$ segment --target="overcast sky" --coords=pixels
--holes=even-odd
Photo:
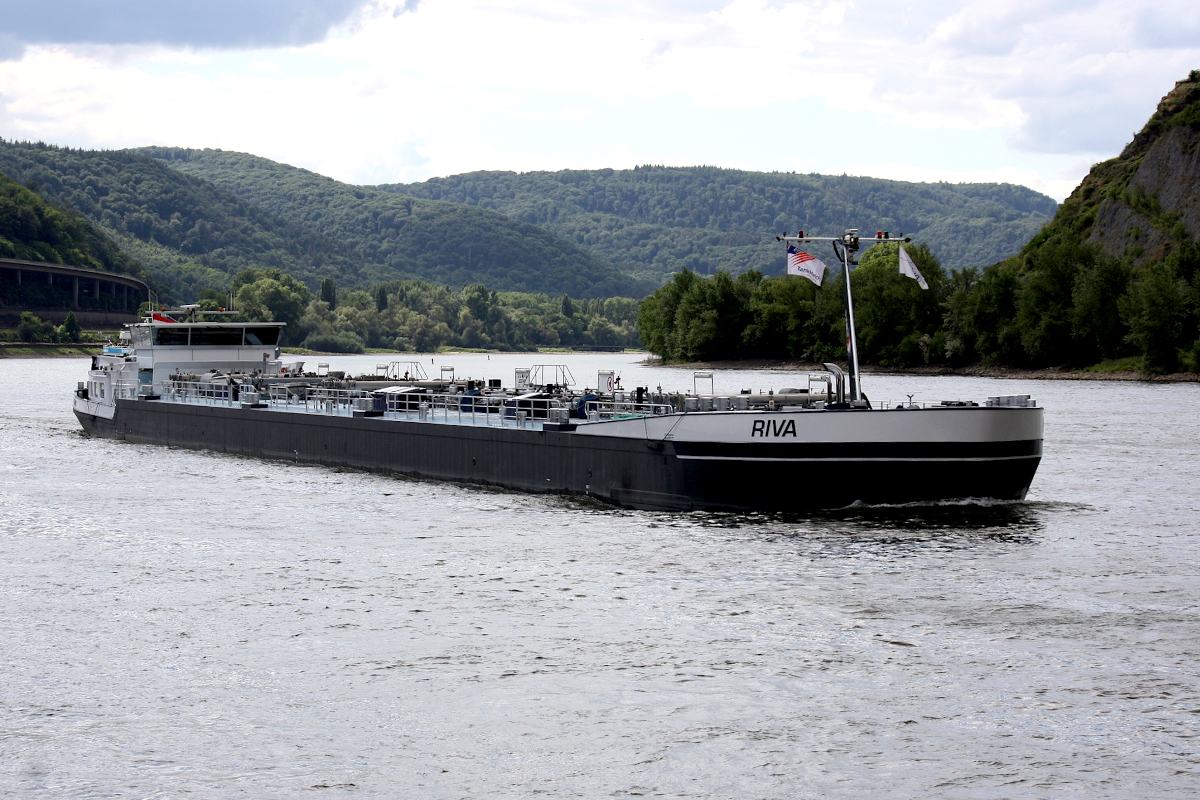
[[[1200,65],[1200,3],[1169,0],[980,0],[976,2],[775,2],[771,0],[200,0],[0,0],[0,136],[82,147],[116,148],[153,144],[243,150],[355,183],[407,182],[473,170],[518,170],[706,164],[745,169],[857,174],[912,180],[1020,182],[1062,200],[1096,161],[1116,155],[1175,82]]]

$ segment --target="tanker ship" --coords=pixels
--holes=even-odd
[[[154,314],[122,331],[120,343],[105,347],[74,394],[74,412],[87,434],[143,445],[161,445],[541,493],[590,496],[618,506],[652,510],[792,511],[864,504],[896,504],[966,498],[1021,500],[1029,489],[1042,455],[1043,409],[1025,395],[920,403],[871,403],[862,392],[854,333],[850,281],[846,281],[849,370],[833,363],[795,380],[796,387],[772,393],[719,395],[697,383],[679,392],[641,386],[625,392],[611,382],[611,372],[597,375],[596,387],[579,388],[566,365],[535,365],[515,371],[510,385],[490,376],[462,377],[449,368],[428,376],[419,362],[392,362],[357,376],[283,361],[279,344],[283,324],[214,321],[194,306]],[[836,240],[848,271],[859,243],[856,230]],[[788,241],[822,241],[802,234]]]

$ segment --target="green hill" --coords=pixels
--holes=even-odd
[[[340,253],[334,243],[295,226],[290,226],[257,207],[205,181],[179,173],[146,156],[118,151],[89,151],[31,143],[0,142],[0,169],[56,204],[82,214],[107,232],[127,255],[141,264],[164,298],[193,299],[203,287],[225,288],[235,273],[249,267],[279,267],[314,285],[322,276],[331,275],[341,282],[352,283],[369,280],[357,263]]]
[[[772,237],[782,231],[840,232],[845,226],[904,232],[929,245],[945,266],[952,268],[989,264],[1018,251],[1055,213],[1056,203],[1050,198],[1023,187],[1004,184],[923,184],[855,177],[749,172],[708,167],[682,168],[648,166],[627,170],[598,170],[520,173],[478,172],[410,184],[377,187],[388,191],[494,209],[518,220],[542,226],[657,284],[682,267],[709,274],[722,269],[738,274],[753,268],[769,275],[783,272],[783,259]]]
[[[133,274],[138,272],[132,260],[118,248],[114,242],[94,225],[76,213],[56,207],[37,193],[21,185],[5,174],[0,173],[0,257],[49,262]]]
[[[135,150],[138,155],[149,156],[173,170],[203,180],[276,217],[284,223],[336,242],[347,256],[363,266],[362,275],[376,281],[410,276],[449,285],[480,283],[499,290],[534,292],[567,293],[575,297],[642,296],[654,286],[633,279],[605,260],[537,225],[511,219],[497,212],[461,204],[399,196],[395,193],[345,184],[306,170],[243,153],[158,147]]]

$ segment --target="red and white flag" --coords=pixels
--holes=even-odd
[[[822,283],[826,265],[820,260],[805,252],[797,250],[790,244],[787,251],[787,274],[806,277],[819,287]]]

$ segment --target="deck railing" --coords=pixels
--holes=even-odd
[[[648,402],[621,401],[604,399],[587,401],[584,408],[588,421],[636,418],[664,415],[675,413],[675,409],[671,404]]]
[[[338,389],[299,384],[274,384],[258,391],[247,384],[197,381],[165,381],[157,392],[164,400],[209,405],[235,406],[253,401],[276,409],[345,416],[358,414],[398,419],[504,427],[523,427],[536,423],[593,422],[677,414],[674,404],[605,398],[584,400],[582,418],[577,400],[517,397],[509,395],[479,395],[424,392],[383,392],[367,389]],[[720,403],[721,398],[688,398],[680,410],[687,412],[738,410],[734,403]],[[959,401],[915,402],[911,400],[892,403],[886,401],[874,403],[876,410],[920,409],[960,405]],[[116,398],[137,399],[147,387],[136,383],[120,382],[115,386]]]
[[[212,405],[237,405],[242,389],[241,385],[219,382],[167,380],[162,383],[158,392],[160,398],[168,401]]]

